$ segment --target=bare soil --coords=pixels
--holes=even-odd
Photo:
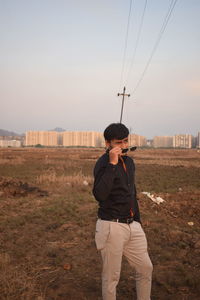
[[[95,162],[104,150],[98,149],[13,149],[0,149],[0,300],[96,300],[101,299],[101,258],[95,247],[94,237],[97,209],[97,204],[92,194],[93,170]],[[150,256],[154,266],[152,289],[152,300],[195,300],[200,299],[200,163],[200,153],[195,150],[180,150],[138,149],[133,153],[129,154],[134,158],[136,166],[136,182],[143,227],[147,237]],[[136,299],[134,275],[128,263],[124,259],[117,294],[117,300],[127,300]],[[164,202],[158,205],[141,192],[145,192],[164,198]]]

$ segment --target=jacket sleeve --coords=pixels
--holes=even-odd
[[[94,182],[93,193],[96,200],[100,202],[103,201],[105,201],[108,197],[111,191],[118,166],[108,163],[105,165],[103,165],[98,162],[97,163],[94,170]]]

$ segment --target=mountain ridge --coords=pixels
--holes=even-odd
[[[11,131],[4,129],[0,129],[0,136],[24,136],[25,134],[26,133],[21,133],[21,134]],[[65,129],[58,127],[54,127],[56,128],[48,130],[46,131],[51,131],[62,132],[66,131]]]
[[[19,134],[15,132],[6,130],[4,129],[0,129],[0,136],[21,136],[24,134]]]

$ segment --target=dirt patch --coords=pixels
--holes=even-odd
[[[40,189],[40,188],[34,186],[30,186],[27,182],[23,183],[23,182],[16,179],[10,178],[0,177],[0,197],[25,197],[25,196],[33,194],[41,197],[44,196],[48,196],[48,192]]]
[[[97,210],[97,203],[92,195],[92,174],[96,158],[104,153],[104,149],[33,149],[0,149],[0,157],[8,160],[6,164],[0,164],[0,190],[2,195],[0,205],[0,299],[13,300],[25,299],[30,300],[101,300],[101,258],[96,249],[94,238]],[[199,282],[200,274],[200,208],[199,204],[200,194],[199,178],[200,174],[199,162],[200,156],[195,150],[162,150],[156,149],[144,150],[138,149],[132,155],[136,165],[136,181],[142,224],[147,237],[149,253],[154,267],[151,300],[199,300],[200,288]],[[134,283],[134,273],[125,259],[122,265],[120,281],[117,290],[117,300],[123,300],[136,299],[136,291]],[[158,205],[141,192],[149,192],[155,196],[162,198],[166,201]],[[48,190],[49,194],[48,198],[40,197],[41,189]],[[15,159],[24,160],[24,164],[12,164]],[[87,179],[88,186],[82,182]]]

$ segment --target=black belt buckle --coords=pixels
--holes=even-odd
[[[133,218],[129,218],[125,219],[117,219],[117,222],[129,224],[133,222]]]
[[[133,218],[128,218],[127,220],[127,224],[129,224],[133,222]]]

